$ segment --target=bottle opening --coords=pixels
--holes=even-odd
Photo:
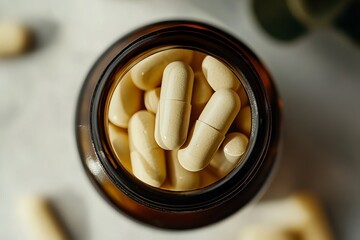
[[[207,187],[219,181],[236,169],[240,168],[246,160],[250,147],[255,139],[252,133],[252,109],[249,103],[248,90],[243,84],[245,80],[237,73],[217,58],[200,51],[181,48],[172,48],[159,51],[143,58],[130,68],[126,73],[120,70],[111,75],[114,84],[109,93],[104,115],[108,118],[104,122],[107,139],[115,160],[113,166],[123,168],[138,180],[151,186],[170,191],[191,191]]]

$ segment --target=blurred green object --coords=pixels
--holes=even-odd
[[[256,19],[260,25],[268,34],[277,39],[283,41],[290,41],[294,40],[310,31],[329,26],[334,26],[339,29],[355,41],[359,43],[360,27],[359,28],[360,18],[360,4],[359,0],[319,0],[315,1],[311,0],[253,0],[253,8]]]
[[[269,34],[275,38],[280,40],[287,41],[293,40],[307,32],[307,29],[293,16],[288,7],[286,0],[253,0],[253,9],[256,17],[259,23],[264,30]]]

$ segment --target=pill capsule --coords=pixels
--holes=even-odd
[[[209,84],[213,89],[215,91],[225,88],[226,89],[232,89],[236,91],[239,88],[240,84],[239,80],[236,77],[231,70],[218,60],[213,57],[209,56],[206,56],[203,61],[202,64],[202,70]]]
[[[178,150],[174,150],[170,151],[167,151],[166,153],[168,166],[168,170],[167,174],[170,179],[170,182],[173,190],[179,191],[183,191],[192,190],[198,188],[200,183],[200,174],[197,172],[191,172],[183,168],[180,164],[177,156],[178,154]]]
[[[210,166],[209,166],[204,169],[198,172],[200,175],[200,186],[201,188],[206,187],[214,183],[219,180],[219,177],[211,171]]]
[[[200,115],[206,104],[209,100],[213,93],[213,91],[202,72],[200,71],[199,71],[195,73],[194,78],[193,92],[191,102],[192,108],[191,112],[190,125],[191,127],[196,120],[197,120]]]
[[[41,196],[27,196],[19,200],[17,211],[19,218],[20,222],[22,223],[23,227],[26,232],[29,239],[44,240],[66,240],[70,238],[64,228],[63,224],[59,221],[58,216],[47,199]]]
[[[109,139],[117,157],[117,159],[121,165],[125,167],[126,170],[130,172],[132,171],[131,166],[130,156],[129,143],[128,135],[124,128],[122,129],[110,123],[109,122],[109,127],[108,131],[109,135]]]
[[[190,171],[198,171],[206,167],[220,146],[225,137],[225,135],[240,109],[240,100],[237,94],[232,89],[220,89],[213,94],[191,131],[185,143],[178,153],[178,157],[181,165],[186,169]]]
[[[242,132],[248,136],[250,136],[252,122],[251,117],[251,111],[250,106],[244,106],[240,111],[234,122],[236,127],[238,131]]]
[[[212,171],[220,177],[222,177],[229,173],[239,162],[239,161],[246,150],[248,145],[248,140],[247,136],[243,134],[238,132],[234,132],[227,135],[224,140],[221,146],[214,156],[210,163],[210,167]]]
[[[169,64],[165,69],[163,75],[162,85],[155,129],[156,133],[155,138],[158,144],[164,149],[172,150],[177,149],[185,142],[188,131],[191,112],[191,101],[194,77],[192,69],[185,63],[178,61]]]
[[[164,70],[167,65],[172,62],[177,61],[182,61],[186,63],[190,63],[193,55],[193,51],[184,49],[171,49],[154,54],[146,58],[134,66],[131,71],[132,80],[137,87],[143,90],[150,90],[155,88],[159,86],[161,82],[161,78]]]
[[[158,106],[160,98],[160,92],[161,88],[155,88],[157,89],[150,90],[145,92],[144,97],[144,101],[146,109],[151,112],[155,114],[157,111]]]
[[[143,182],[155,187],[159,187],[164,182],[166,175],[165,155],[164,150],[157,145],[154,138],[155,115],[147,111],[143,110],[134,114],[129,121],[129,135],[130,151],[132,170],[134,175]]]
[[[29,30],[23,25],[19,23],[13,22],[2,21],[0,24],[0,57],[9,57],[17,55],[22,53],[30,48],[31,42],[31,35]]]
[[[135,86],[132,81],[129,73],[127,73],[120,81],[116,87],[114,91],[110,101],[108,117],[110,121],[114,124],[119,127],[126,128],[128,127],[128,122],[130,118],[133,114],[141,109],[142,105],[142,91]]]
[[[243,228],[240,234],[240,235],[239,239],[246,240],[265,240],[263,239],[272,240],[295,240],[300,239],[302,238],[300,233],[298,233],[294,230],[290,229],[285,229],[281,228],[278,226],[274,226],[268,225],[270,226],[253,225],[255,226],[248,226]]]

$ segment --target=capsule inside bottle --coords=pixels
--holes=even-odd
[[[231,67],[211,54],[189,49],[175,48],[152,53],[139,61],[131,69],[119,69],[117,73],[113,75],[113,85],[108,96],[108,107],[105,111],[108,121],[104,122],[110,149],[115,160],[111,161],[114,167],[127,172],[133,176],[134,180],[162,190],[181,192],[190,191],[207,187],[220,181],[231,172],[240,168],[245,161],[254,138],[251,133],[252,121],[252,105],[249,101],[248,92],[244,86],[243,74],[235,72]],[[151,119],[151,126],[144,122],[135,126],[135,121],[139,121],[139,115],[144,119]],[[127,136],[122,148],[120,136],[114,141],[117,133]],[[193,163],[200,159],[200,151],[202,155],[201,167],[187,167],[198,165]],[[216,104],[208,104],[215,95],[218,99]],[[233,106],[229,108],[230,101],[222,99],[231,96]],[[122,119],[121,124],[117,123],[114,119]],[[189,149],[186,154],[182,154],[185,148]],[[186,159],[190,153],[193,159]],[[194,144],[188,148],[189,142]],[[119,149],[125,154],[119,154]],[[210,148],[207,144],[214,144]],[[196,141],[191,138],[196,137]]]

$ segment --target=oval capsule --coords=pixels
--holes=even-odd
[[[221,146],[214,156],[209,165],[211,170],[220,177],[222,177],[229,173],[239,162],[239,161],[246,150],[248,145],[248,137],[243,134],[238,132],[234,132],[227,135],[224,140]]]
[[[165,155],[164,150],[157,145],[154,138],[155,115],[147,111],[143,110],[133,115],[129,122],[129,135],[130,151],[132,170],[134,175],[143,182],[155,187],[159,187],[164,182],[166,175]]]
[[[220,89],[232,89],[235,91],[239,88],[240,84],[239,80],[236,77],[230,69],[221,62],[213,57],[211,56],[206,56],[203,61],[202,64],[202,70],[209,84],[215,92],[216,91]]]
[[[129,144],[129,140],[127,132],[125,130],[118,127],[110,123],[109,124],[108,132],[109,134],[109,139],[117,157],[116,159],[118,160],[121,165],[125,167],[126,170],[130,172],[132,171],[131,166],[130,155]]]
[[[145,92],[144,97],[144,103],[147,110],[155,114],[157,111],[160,98],[160,92],[161,88],[155,88],[157,89],[150,90]]]
[[[193,51],[185,49],[169,49],[171,50],[166,50],[152,55],[146,58],[134,66],[131,71],[132,80],[137,87],[143,90],[150,90],[155,88],[159,86],[161,82],[162,75],[165,68],[169,63],[176,61],[182,61],[186,63],[190,63],[192,59]]]
[[[197,120],[205,106],[211,97],[213,93],[213,91],[202,72],[200,71],[199,71],[195,73],[194,78],[193,92],[191,102],[192,107],[190,121],[190,122],[191,127],[196,120]]]
[[[244,106],[240,111],[234,122],[236,127],[238,130],[238,131],[242,132],[248,136],[250,136],[252,123],[251,116],[251,110],[250,106]]]
[[[183,168],[180,164],[177,156],[178,154],[178,150],[171,150],[173,151],[168,151],[166,152],[167,160],[167,166],[168,170],[167,174],[170,181],[171,186],[172,190],[181,191],[186,191],[196,189],[199,187],[200,181],[200,177],[199,173],[195,172],[191,172]]]
[[[160,98],[159,106],[157,114],[155,130],[156,131],[155,138],[157,142],[163,149],[172,150],[177,149],[185,142],[188,131],[191,112],[191,101],[194,77],[192,69],[185,63],[178,61],[169,64],[164,70]]]
[[[133,114],[141,109],[142,105],[142,91],[135,86],[132,81],[129,73],[127,73],[119,82],[114,91],[110,101],[108,116],[110,122],[119,127],[127,128],[129,120]]]
[[[231,89],[220,89],[214,93],[205,107],[192,129],[186,142],[180,150],[179,149],[178,155],[180,163],[184,168],[190,171],[198,171],[206,167],[220,146],[225,137],[225,135],[240,109],[240,100],[238,95]]]

